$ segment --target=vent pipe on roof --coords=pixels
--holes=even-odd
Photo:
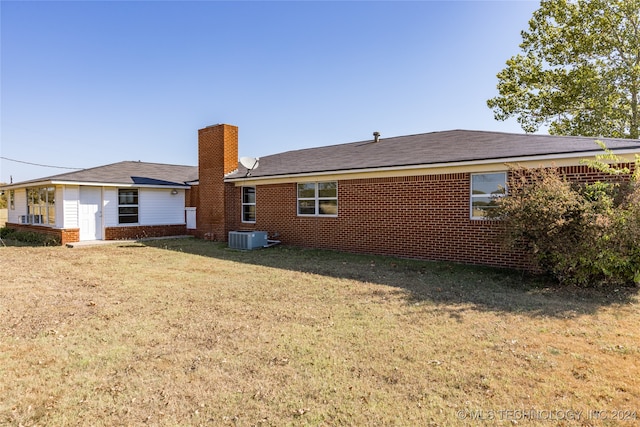
[[[374,139],[374,143],[375,141],[377,144],[378,140],[379,142],[380,132],[375,131],[377,132],[373,132]]]

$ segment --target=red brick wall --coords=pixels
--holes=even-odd
[[[66,245],[68,243],[80,242],[80,229],[78,228],[74,228],[72,229],[65,229],[61,230],[61,243],[62,245]]]
[[[227,194],[228,230],[244,230],[251,229],[267,231],[271,239],[275,233],[283,243],[298,246],[434,260],[445,260],[464,263],[526,269],[531,265],[525,252],[504,249],[499,237],[503,225],[500,221],[470,220],[470,173],[449,174],[405,177],[344,180],[338,181],[338,217],[297,217],[296,183],[261,185],[256,187],[256,224],[241,223],[241,187],[236,187]],[[605,180],[611,177],[589,170],[585,165],[562,169],[569,179],[583,181]]]
[[[229,226],[231,230],[252,229],[268,231],[270,238],[276,233],[283,243],[297,246],[340,250],[350,252],[389,255],[404,257],[523,268],[528,264],[523,253],[505,253],[497,236],[501,226],[499,222],[493,221],[473,220],[469,218],[470,175],[466,173],[426,176],[342,180],[338,182],[338,217],[297,217],[296,183],[256,186],[256,225],[241,223],[240,208],[230,211]],[[238,186],[233,193],[236,207],[241,205],[241,190]]]
[[[186,225],[162,225],[158,226],[134,226],[112,227],[105,227],[105,240],[139,239],[149,237],[163,237],[172,236],[187,235]]]
[[[186,190],[185,193],[185,207],[197,207],[199,203],[199,192],[198,185],[192,185],[191,188]]]
[[[630,170],[630,174],[622,174],[618,176],[595,170],[585,165],[558,167],[557,169],[562,176],[569,181],[578,183],[589,184],[599,181],[604,182],[608,181],[611,182],[631,182],[631,176],[632,175],[636,165],[627,163],[628,164],[622,164],[617,167],[622,168],[626,168]]]
[[[105,227],[105,240],[138,239],[148,237],[162,237],[183,235],[187,235],[186,225],[163,225],[159,226],[137,226],[115,227]],[[63,229],[24,224],[9,224],[8,222],[7,227],[23,231],[29,231],[58,237],[61,241],[61,245],[80,241],[80,232],[79,228]]]
[[[198,130],[199,170],[199,180],[197,202],[197,229],[195,233],[198,237],[214,240],[226,240],[225,205],[225,186],[223,182],[224,175],[238,168],[238,127],[222,124]]]

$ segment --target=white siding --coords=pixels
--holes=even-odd
[[[58,189],[56,192],[56,226],[62,228],[79,228],[78,215],[79,186],[66,186],[62,188],[62,198]],[[59,199],[62,203],[57,203]]]
[[[151,189],[139,188],[139,225],[166,225],[185,224],[185,190],[177,190],[177,194],[172,194],[172,189]],[[56,188],[56,227],[65,228],[79,228],[79,210],[80,186],[62,186]],[[103,187],[103,207],[102,211],[105,227],[119,226],[118,217],[118,189],[113,187]],[[15,189],[15,210],[9,209],[9,216],[8,221],[18,223],[21,216],[27,214],[26,189]]]
[[[8,222],[15,223],[20,223],[20,216],[27,214],[27,210],[26,189],[22,188],[23,189],[15,189],[15,196],[14,203],[15,209],[9,209],[8,214]]]
[[[104,226],[109,227],[118,226],[118,191],[116,188],[112,188],[105,187],[103,190],[103,206]]]
[[[177,194],[171,194],[172,189],[139,189],[139,225],[160,225],[185,224],[185,215],[184,211],[185,205],[185,194],[184,190],[178,190]]]

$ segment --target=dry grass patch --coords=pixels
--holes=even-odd
[[[496,417],[487,423],[509,425],[516,414],[494,412],[512,410],[583,411],[579,420],[518,420],[527,425],[620,425],[620,421],[587,419],[587,411],[610,410],[640,411],[640,317],[638,296],[625,290],[581,296],[571,292],[555,290],[521,275],[488,269],[279,247],[253,252],[231,251],[218,244],[194,240],[164,240],[145,244],[80,248],[0,248],[2,283],[0,287],[0,425],[277,425],[458,425],[461,415]],[[621,421],[633,426],[637,420]]]

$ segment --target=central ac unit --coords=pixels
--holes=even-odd
[[[268,245],[267,231],[230,231],[228,237],[228,244],[230,248],[234,249],[249,250],[264,247]]]

